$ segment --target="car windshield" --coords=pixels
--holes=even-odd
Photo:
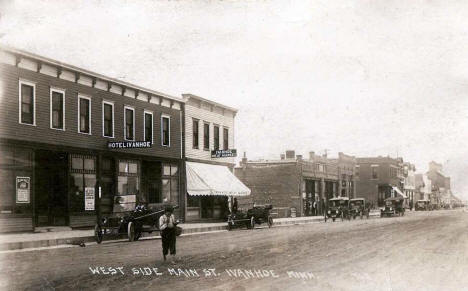
[[[362,205],[362,201],[351,201],[350,204],[352,206],[358,206]]]
[[[332,200],[334,201],[330,201],[330,206],[333,207],[339,207],[340,205],[340,201],[336,200]]]
[[[386,201],[385,204],[387,206],[392,206],[393,202],[392,204],[392,201]]]

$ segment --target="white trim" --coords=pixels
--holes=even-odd
[[[171,129],[170,131],[171,125],[171,118],[170,116],[165,114],[161,114],[161,146],[166,147],[170,147],[171,135]],[[163,142],[164,142],[163,133],[163,118],[167,118],[169,122],[168,125],[169,135],[168,140],[169,144],[168,145],[164,145]]]
[[[60,88],[52,87],[50,87],[50,129],[56,130],[65,131],[65,90]],[[62,108],[63,114],[62,118],[63,126],[62,128],[54,128],[53,125],[52,114],[53,112],[52,103],[53,105],[52,94],[54,92],[62,94],[62,99],[63,97],[62,104]]]
[[[131,141],[135,141],[136,134],[135,129],[135,108],[130,106],[125,105],[124,108],[124,140]],[[132,123],[133,131],[133,139],[128,139],[126,135],[127,135],[126,130],[126,110],[128,109],[133,111],[133,119]]]
[[[36,126],[36,83],[27,80],[21,79],[19,79],[19,95],[18,99],[19,103],[19,123],[25,125]],[[22,94],[21,90],[22,88],[22,84],[33,87],[33,122],[32,124],[26,123],[21,122],[22,112],[22,98],[21,100]]]
[[[151,143],[154,144],[154,117],[153,112],[148,110],[144,110],[143,119],[143,129],[144,141],[146,141],[146,114],[152,115],[151,116],[151,134],[152,140],[151,138]]]
[[[92,120],[91,116],[92,112],[92,102],[90,97],[80,94],[78,94],[78,116],[77,114],[78,122],[78,127],[77,129],[80,134],[92,135],[92,129],[91,120]],[[85,99],[89,101],[89,133],[83,132],[80,131],[81,126],[80,122],[81,104],[80,99]]]
[[[114,102],[103,100],[102,103],[102,136],[108,138],[114,138],[115,127],[114,108]],[[106,104],[112,106],[112,135],[110,136],[106,136],[105,133],[105,123],[104,121],[105,111],[104,109]]]

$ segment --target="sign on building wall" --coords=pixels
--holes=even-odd
[[[231,149],[227,150],[215,150],[211,151],[211,157],[214,158],[218,158],[233,157],[237,157],[237,150],[235,149]]]
[[[30,203],[30,192],[31,186],[30,181],[30,177],[16,177],[16,203]]]
[[[136,148],[151,148],[152,143],[148,141],[126,141],[122,142],[108,142],[107,146],[108,146],[109,149],[117,149]]]
[[[90,211],[95,210],[95,188],[93,187],[85,187],[85,211]]]

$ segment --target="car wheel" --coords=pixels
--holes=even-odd
[[[132,242],[135,240],[135,227],[133,222],[129,222],[128,225],[128,233],[127,231],[129,241]]]
[[[332,221],[335,222],[335,218],[332,218]]]
[[[97,224],[96,223],[94,232],[95,236],[95,239],[98,244],[100,244],[101,243],[103,239],[103,235],[101,226]]]
[[[273,225],[273,219],[270,215],[268,218],[268,226],[271,228]]]
[[[252,216],[250,221],[251,229],[254,229],[255,225],[255,220],[253,216]]]

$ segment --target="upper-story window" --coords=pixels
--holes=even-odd
[[[371,167],[371,171],[372,179],[378,179],[378,165],[372,165]]]
[[[145,111],[144,114],[144,140],[149,142],[153,143],[153,113],[148,111]]]
[[[224,128],[223,131],[223,148],[224,150],[228,150],[229,148],[229,130],[228,128]]]
[[[162,117],[161,115],[161,142],[162,146],[170,146],[170,117],[168,116],[163,115]]]
[[[50,93],[50,127],[53,129],[65,130],[65,93],[63,90],[55,89],[51,88]]]
[[[125,106],[124,109],[124,118],[125,132],[124,138],[127,140],[134,140],[135,138],[135,112],[134,108],[129,107]]]
[[[19,111],[19,122],[23,124],[35,125],[35,84],[30,82],[19,80],[19,104],[20,102]]]
[[[324,172],[324,164],[318,163],[316,165],[317,171],[322,172]]]
[[[210,127],[208,123],[204,123],[204,145],[203,145],[205,150],[209,150],[210,146],[209,145],[209,138],[210,140],[209,133],[209,127]]]
[[[199,120],[193,119],[192,127],[193,139],[193,147],[194,149],[198,149],[199,147]]]
[[[360,167],[361,166],[357,165],[355,167],[355,174],[356,178],[359,178],[360,172]]]
[[[87,134],[91,134],[91,101],[90,97],[78,96],[78,124],[79,122],[78,131],[81,133]]]
[[[215,124],[214,129],[214,150],[219,150],[220,139],[220,135],[219,126],[216,126]]]
[[[104,101],[103,102],[103,131],[103,136],[105,137],[109,137],[113,138],[114,136],[114,104],[110,102]]]

